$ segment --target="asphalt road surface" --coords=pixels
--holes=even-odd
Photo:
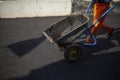
[[[80,60],[76,63],[68,63],[64,58],[63,53],[59,51],[59,50],[55,44],[49,42],[41,33],[51,25],[62,18],[64,17],[55,17],[27,18],[21,19],[23,18],[11,19],[0,19],[0,80],[120,80],[120,14],[113,14],[108,16],[107,17],[105,23],[111,26],[112,26],[116,29],[114,33],[113,34],[112,39],[110,40],[106,38],[106,35],[102,34],[100,34],[97,38],[98,41],[96,46],[92,47],[88,47],[82,46],[82,52],[83,50]],[[89,22],[89,23],[90,25],[92,17]]]

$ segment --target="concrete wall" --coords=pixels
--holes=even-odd
[[[71,0],[15,0],[11,1],[4,1],[0,3],[0,18],[9,18],[24,17],[34,17],[38,16],[36,17],[41,16],[58,16],[67,15],[71,14],[71,4],[72,4]]]
[[[88,4],[89,2],[88,3],[83,1],[89,1],[91,0],[0,0],[0,18],[9,18],[24,17],[37,17],[41,16],[39,17],[50,16],[62,16],[71,14],[73,12],[83,12],[83,14],[86,8],[86,5],[85,4],[89,5]],[[119,7],[118,5],[117,11],[119,11]],[[118,0],[113,0],[116,1],[120,1]]]
[[[91,0],[73,0],[72,7],[72,13],[75,13],[80,12],[84,14],[86,10],[86,9],[90,2],[89,1]],[[116,7],[113,11],[112,9],[112,13],[118,13],[116,14],[120,13],[120,0],[112,0],[116,3]],[[89,15],[93,14],[93,10],[94,9],[90,10],[89,14],[91,14]]]

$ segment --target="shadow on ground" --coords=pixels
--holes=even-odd
[[[103,50],[115,47],[115,44],[112,43],[111,40],[100,38],[98,40],[98,44],[94,47],[88,47],[82,46],[83,51],[84,53],[81,57],[80,61],[76,63],[72,63],[74,64],[69,63],[64,60],[59,61],[54,63],[52,63],[41,68],[32,70],[28,76],[16,78],[10,79],[11,80],[120,80],[120,51],[109,52],[109,53],[98,55],[91,55],[91,53],[96,53]],[[118,30],[114,32],[113,40],[114,39],[115,39],[120,42],[120,31]],[[120,44],[118,45],[119,47],[120,45]]]
[[[85,61],[81,61],[77,63],[72,64],[65,62],[67,61],[62,60],[51,64],[39,69],[32,70],[30,74],[31,75],[29,75],[25,77],[10,79],[13,80],[120,80],[120,75],[119,77],[120,73],[120,61],[119,56],[120,58],[120,52],[116,52],[114,53],[110,53],[107,55],[92,56],[88,58],[89,59]]]
[[[29,52],[33,49],[38,45],[42,43],[46,38],[42,35],[40,38],[33,39],[22,41],[15,43],[12,44],[7,46],[10,50],[11,48],[11,51],[15,53],[17,56],[21,57],[28,53]]]

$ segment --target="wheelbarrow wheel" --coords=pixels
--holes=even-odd
[[[71,44],[73,45],[70,45],[65,49],[64,54],[64,58],[69,62],[73,62],[71,63],[77,62],[80,58],[81,50],[80,49],[80,45],[76,44]]]

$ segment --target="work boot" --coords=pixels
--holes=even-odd
[[[90,44],[94,43],[94,39],[93,41],[92,36],[88,36],[88,38],[84,41],[89,44]]]

